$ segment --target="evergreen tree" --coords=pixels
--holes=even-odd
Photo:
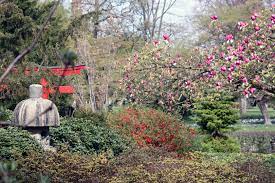
[[[194,111],[195,117],[194,119],[203,131],[207,132],[209,134],[213,137],[225,137],[224,132],[228,131],[229,130],[231,125],[237,123],[238,117],[238,113],[235,107],[235,103],[234,102],[233,97],[221,92],[222,93],[213,93],[211,92],[207,94],[207,95],[200,99],[195,103],[195,107]]]

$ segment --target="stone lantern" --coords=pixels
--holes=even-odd
[[[29,99],[24,100],[17,104],[16,109],[15,107],[14,114],[13,125],[22,127],[31,133],[32,136],[45,147],[45,146],[49,146],[49,127],[56,127],[60,125],[59,114],[56,105],[52,101],[42,98],[42,85],[36,84],[32,84],[29,88]]]

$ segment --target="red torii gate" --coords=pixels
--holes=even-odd
[[[45,67],[41,68],[41,69],[37,67],[33,69],[35,72],[39,72],[41,70],[48,70],[54,75],[63,77],[67,76],[76,75],[80,75],[82,70],[89,68],[84,65],[78,65],[76,66],[69,66],[64,68],[60,67]],[[43,87],[43,94],[42,96],[44,99],[48,99],[50,94],[54,93],[57,91],[62,94],[73,94],[75,91],[74,87],[70,85],[60,86],[54,86],[54,88],[50,88],[49,85],[48,81],[44,77],[40,79],[40,83]],[[3,90],[8,88],[8,85],[2,84],[4,85],[0,85],[0,92]],[[25,75],[29,75],[31,74],[31,70],[27,69],[24,72]],[[16,72],[18,70],[15,68],[12,70]]]

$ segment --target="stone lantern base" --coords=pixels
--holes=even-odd
[[[30,131],[31,136],[39,142],[39,144],[41,144],[44,149],[46,149],[50,147],[50,142],[49,131],[49,127],[25,127],[24,129],[28,131],[29,133]]]

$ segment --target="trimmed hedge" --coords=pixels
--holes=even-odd
[[[110,150],[116,155],[122,152],[128,148],[129,142],[123,139],[120,135],[109,129],[103,125],[99,126],[100,122],[98,119],[105,119],[103,118],[88,119],[86,118],[70,118],[66,119],[63,119],[60,127],[56,128],[50,128],[51,143],[53,146],[60,147],[67,147],[69,151],[84,154],[90,154],[104,152]],[[102,123],[106,123],[103,120]]]

